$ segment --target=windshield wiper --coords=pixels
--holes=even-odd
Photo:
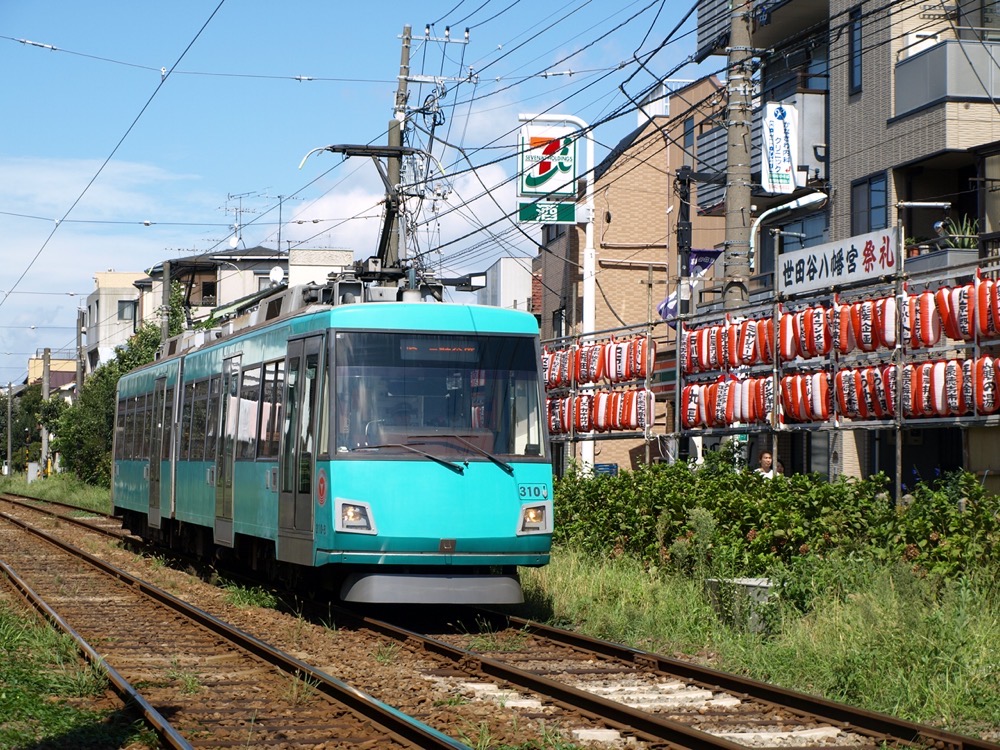
[[[508,474],[512,475],[515,469],[510,464],[505,462],[498,457],[488,452],[460,435],[452,433],[441,433],[432,435],[415,435],[411,437],[423,439],[442,438],[452,438],[457,440],[478,454],[490,460]]]
[[[425,457],[459,474],[464,474],[465,465],[452,462],[426,452],[407,444],[395,443],[393,444],[382,444],[363,446],[360,450],[367,448],[373,449],[388,448],[401,448]]]

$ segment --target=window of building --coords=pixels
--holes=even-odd
[[[118,300],[118,321],[130,321],[134,320],[135,316],[136,302],[133,300]]]
[[[567,335],[566,324],[566,308],[559,308],[552,313],[552,332],[553,338],[560,338]]]
[[[997,31],[1000,31],[1000,0],[982,0],[982,26],[988,30],[984,36],[989,40],[997,40]]]
[[[796,219],[778,226],[770,225],[761,228],[758,235],[759,249],[756,260],[755,275],[768,276],[774,274],[774,264],[775,252],[782,253],[792,252],[807,247],[812,247],[829,241],[829,225],[827,212],[823,211]],[[780,230],[777,234],[774,229]]]
[[[213,280],[214,281],[201,281],[201,305],[217,305],[217,282]]]
[[[863,56],[862,41],[862,26],[861,9],[859,5],[849,12],[849,92],[853,94],[859,93],[862,89],[862,60]]]
[[[852,236],[871,232],[888,226],[888,189],[886,173],[880,173],[852,184],[851,216]]]
[[[566,224],[544,224],[542,227],[542,236],[543,244],[548,245],[566,234]]]
[[[683,139],[683,155],[682,157],[684,166],[693,167],[695,159],[695,120],[692,116],[684,120]]]

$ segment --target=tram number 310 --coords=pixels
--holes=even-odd
[[[546,484],[518,484],[519,496],[521,500],[539,500],[548,498],[548,490]]]

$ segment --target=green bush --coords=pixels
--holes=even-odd
[[[887,493],[889,481],[881,473],[864,480],[843,477],[833,482],[818,475],[795,475],[768,479],[746,470],[724,451],[699,466],[682,462],[642,467],[613,476],[587,476],[575,468],[555,482],[555,542],[592,554],[633,557],[650,567],[665,567],[679,572],[755,576],[808,567],[808,558],[867,559],[886,563],[901,562],[919,572],[953,576],[982,563],[1000,562],[1000,497],[986,494],[973,475],[958,472],[916,486],[903,507],[897,508]]]

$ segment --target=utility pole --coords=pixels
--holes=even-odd
[[[7,431],[6,473],[9,477],[13,473],[12,464],[12,384],[9,380],[8,385],[6,433]]]
[[[727,174],[725,208],[725,233],[723,302],[726,309],[738,307],[747,301],[750,270],[749,256],[751,184],[750,150],[752,105],[752,64],[753,52],[750,34],[750,0],[732,0],[731,20],[727,67]]]
[[[161,329],[161,347],[165,347],[169,334],[169,317],[170,294],[171,281],[170,272],[171,270],[169,261],[164,261],[163,266],[163,271],[161,297],[162,312]]]
[[[392,149],[402,148],[403,143],[403,129],[406,117],[407,90],[410,71],[410,59],[411,25],[405,25],[403,29],[400,66],[393,118],[388,123],[388,146]],[[389,188],[396,194],[391,200],[398,203],[398,212],[395,217],[396,226],[389,227],[388,247],[385,257],[385,267],[399,267],[400,254],[405,255],[405,239],[401,248],[400,238],[405,224],[405,216],[401,215],[403,207],[400,190],[402,167],[402,154],[397,152],[387,158],[387,169]]]
[[[77,346],[76,379],[76,397],[78,400],[82,390],[83,382],[84,364],[83,335],[85,331],[84,324],[84,310],[79,307],[77,317],[77,332],[76,336]]]
[[[50,396],[50,371],[51,349],[46,347],[43,352],[42,402],[47,402]],[[44,476],[48,476],[48,449],[49,437],[47,428],[43,424],[41,427],[41,445],[40,466]]]
[[[678,312],[682,318],[690,312],[690,290],[687,286],[690,273],[690,260],[692,236],[692,226],[690,218],[691,184],[693,177],[693,172],[689,166],[683,165],[677,172],[676,178],[677,182],[679,206],[676,234],[677,252],[679,265],[678,278]]]

